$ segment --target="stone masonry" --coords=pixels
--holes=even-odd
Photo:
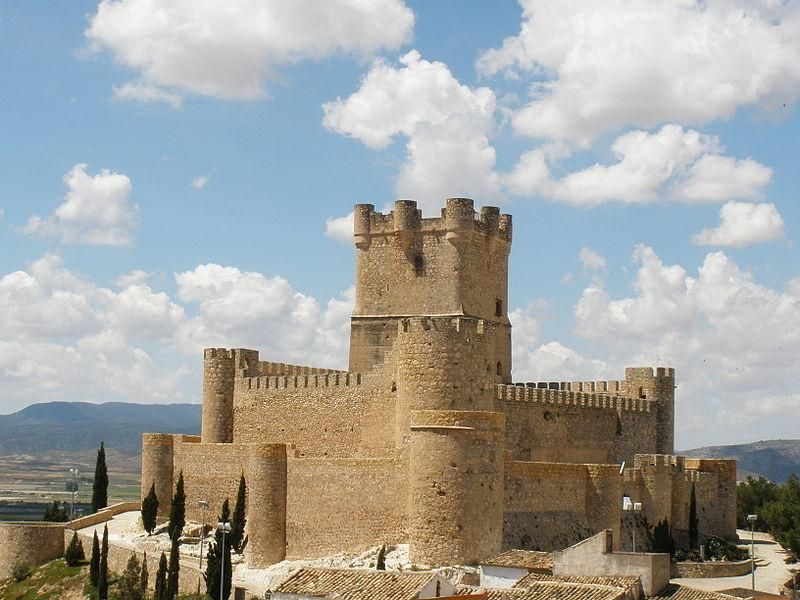
[[[351,322],[350,369],[342,371],[262,361],[256,350],[212,348],[204,350],[202,436],[146,434],[143,439],[142,494],[154,483],[164,518],[178,473],[185,474],[188,516],[199,520],[197,501],[205,497],[216,512],[225,498],[233,499],[242,472],[248,482],[247,563],[256,569],[287,558],[312,558],[339,552],[357,552],[381,544],[409,543],[412,562],[421,565],[473,564],[509,548],[559,550],[600,531],[611,530],[618,546],[624,494],[641,503],[651,524],[666,516],[675,529],[687,529],[691,483],[696,485],[702,533],[735,537],[735,461],[686,459],[673,455],[675,372],[670,368],[628,368],[622,381],[512,382],[511,327],[508,317],[508,259],[512,238],[512,218],[489,206],[476,213],[471,200],[453,197],[437,218],[423,218],[414,201],[398,201],[392,212],[383,215],[364,203],[355,207],[356,299]]]

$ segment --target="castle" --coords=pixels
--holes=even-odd
[[[690,488],[695,484],[701,533],[735,538],[735,461],[690,459],[673,455],[675,374],[671,368],[628,368],[620,381],[513,383],[511,357],[511,325],[507,316],[508,261],[512,240],[512,218],[492,206],[475,213],[472,200],[452,197],[438,218],[424,218],[414,202],[398,201],[388,215],[367,204],[355,205],[356,295],[351,324],[349,370],[343,371],[262,361],[255,349],[205,349],[201,436],[144,434],[142,462],[142,494],[154,484],[164,518],[179,471],[185,477],[188,517],[200,521],[200,498],[218,508],[226,497],[233,499],[242,472],[248,484],[247,564],[258,569],[286,558],[312,558],[340,552],[358,552],[375,545],[409,543],[412,563],[423,565],[473,564],[511,548],[557,550],[609,528],[616,547],[623,543],[623,495],[643,504],[643,515],[652,524],[667,517],[676,532],[687,529]]]

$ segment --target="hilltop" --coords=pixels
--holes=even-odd
[[[756,476],[760,475],[777,482],[784,482],[790,473],[794,473],[800,476],[800,439],[787,439],[785,440],[768,440],[736,445],[718,446],[711,446],[682,451],[678,453],[688,457],[723,458],[732,458],[737,460],[738,472],[738,479],[743,479],[749,475]]]

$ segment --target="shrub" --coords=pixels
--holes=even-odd
[[[78,566],[81,562],[85,560],[85,555],[81,540],[79,538],[76,531],[74,532],[70,542],[66,549],[64,557],[66,564],[71,567]]]
[[[15,565],[12,571],[12,576],[15,581],[20,582],[26,579],[31,575],[32,571],[31,567],[25,563],[20,563]]]

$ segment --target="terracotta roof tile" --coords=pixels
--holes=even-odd
[[[287,579],[274,591],[295,594],[316,594],[321,595],[336,592],[342,600],[400,600],[413,599],[425,584],[436,576],[431,572],[403,572],[342,569],[303,568]]]
[[[639,584],[639,576],[564,576],[536,573],[530,573],[514,584],[513,588],[524,588],[536,582],[543,581],[558,581],[570,583],[580,583],[616,587],[622,589],[627,590]]]
[[[513,568],[530,569],[547,570],[552,571],[553,565],[553,552],[547,552],[520,550],[509,550],[507,552],[481,562],[481,565]]]
[[[485,588],[465,587],[459,590],[461,594],[480,590],[487,591],[487,600],[621,600],[625,597],[626,591],[617,587],[584,584],[558,581],[541,581],[532,583],[526,588]]]
[[[711,592],[699,590],[692,588],[675,584],[670,584],[657,596],[650,597],[650,600],[731,600],[732,596],[717,592]]]

